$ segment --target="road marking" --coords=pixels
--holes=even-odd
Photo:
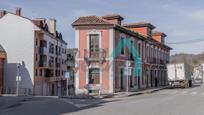
[[[161,91],[160,94],[165,95],[163,94],[168,94],[170,92],[168,91]]]
[[[85,107],[99,103],[101,102],[97,101],[95,102],[84,104],[84,102],[86,100],[77,100],[82,103],[75,103],[70,100],[64,99],[62,100],[67,103],[72,105],[77,108],[81,108]]]
[[[192,95],[196,95],[198,93],[196,92],[191,92]]]
[[[187,94],[187,91],[183,91],[183,92],[180,93],[182,94]]]
[[[204,96],[204,92],[200,95]]]
[[[179,91],[174,91],[170,94],[175,94]]]
[[[80,107],[78,107],[72,102],[66,99],[62,99],[63,101],[76,107],[78,108]]]
[[[80,108],[85,107],[91,105],[89,104],[76,104],[66,99],[62,99],[67,103],[73,105],[75,107]],[[80,99],[80,101],[81,101],[81,100]]]

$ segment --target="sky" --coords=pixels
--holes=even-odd
[[[68,42],[69,47],[74,47],[75,41],[75,37],[74,30],[71,25],[77,18],[81,16],[94,15],[101,16],[109,14],[119,14],[124,17],[123,23],[144,22],[149,22],[155,26],[156,26],[156,30],[164,32],[167,36],[165,40],[166,44],[173,48],[170,54],[181,53],[191,53],[196,54],[204,52],[204,6],[203,8],[204,0],[0,0],[0,10],[7,10],[11,12],[15,12],[16,7],[22,7],[22,15],[31,18],[55,18],[57,21],[57,29],[63,34],[63,38]],[[195,41],[200,41],[198,42],[192,42]]]

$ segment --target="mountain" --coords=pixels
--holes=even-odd
[[[185,63],[189,64],[194,67],[195,66],[199,64],[204,63],[204,52],[200,54],[187,54],[183,53],[172,55],[170,58],[170,63]]]

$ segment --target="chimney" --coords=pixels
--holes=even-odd
[[[21,16],[21,8],[16,8],[16,14],[17,16]]]
[[[124,18],[121,16],[117,14],[112,14],[114,15],[110,15],[102,16],[103,19],[105,19],[111,23],[116,24],[117,24],[121,25],[122,21]]]
[[[164,44],[165,42],[165,40],[166,34],[165,34],[162,32],[154,31],[152,34],[152,38],[157,41]]]
[[[49,22],[49,32],[53,34],[54,35],[56,35],[56,19],[51,18]]]
[[[151,38],[152,36],[152,30],[156,27],[154,26],[150,23],[144,22],[137,22],[139,23],[125,24],[123,26],[129,29],[142,35],[146,37],[147,37]]]
[[[6,11],[4,10],[0,10],[0,18],[4,16],[6,13]]]

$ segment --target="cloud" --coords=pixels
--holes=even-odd
[[[203,21],[204,19],[204,10],[197,10],[195,11],[189,12],[189,16],[191,19]]]

